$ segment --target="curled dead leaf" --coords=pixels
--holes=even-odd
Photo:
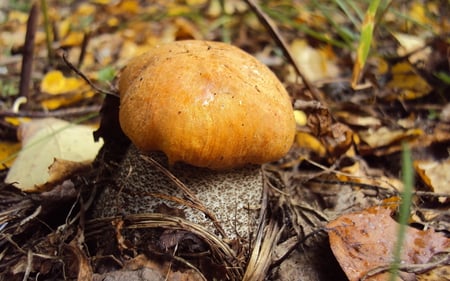
[[[373,207],[363,211],[344,215],[331,222],[327,225],[331,249],[350,281],[360,280],[369,273],[380,268],[389,268],[392,258],[398,230],[398,225],[391,217],[391,211],[383,207]],[[407,230],[401,258],[401,264],[404,265],[412,264],[417,265],[428,263],[436,255],[441,252],[448,252],[450,249],[450,240],[441,233],[436,232],[432,229],[423,231],[410,227]],[[376,281],[387,280],[388,274],[385,270],[378,273],[364,280]]]

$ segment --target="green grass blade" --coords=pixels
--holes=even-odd
[[[375,26],[375,17],[381,0],[375,0],[370,3],[368,10],[366,12],[363,23],[361,29],[361,33],[359,45],[357,49],[357,55],[355,63],[353,70],[352,85],[355,88],[359,80],[367,58],[369,53],[373,35],[373,31]]]
[[[351,10],[354,7],[349,7],[349,6],[346,2],[348,1],[339,0],[335,0],[336,3],[343,12],[356,28],[358,28],[360,25],[360,19],[356,18],[354,14],[353,14]]]
[[[394,281],[396,280],[400,264],[403,245],[405,238],[407,226],[410,215],[410,211],[412,199],[412,191],[414,183],[414,171],[412,162],[411,151],[409,147],[406,143],[403,143],[402,156],[402,178],[404,186],[403,192],[401,194],[401,201],[399,213],[399,227],[397,236],[397,240],[395,245],[393,259],[390,270],[390,281]]]

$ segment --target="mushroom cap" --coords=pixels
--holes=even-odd
[[[279,159],[286,154],[293,142],[295,131],[295,123],[293,111],[289,96],[282,84],[266,66],[250,55],[236,47],[225,43],[196,40],[187,40],[174,42],[157,46],[139,57],[132,59],[121,74],[119,81],[120,103],[120,124],[124,132],[139,149],[145,152],[156,151],[163,151],[168,158],[169,163],[182,162],[196,166],[219,170],[239,167],[248,164],[261,164]]]

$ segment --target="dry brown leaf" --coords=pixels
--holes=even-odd
[[[383,207],[373,207],[360,212],[344,215],[331,222],[327,225],[330,243],[333,253],[350,281],[359,280],[369,272],[381,267],[389,267],[393,257],[393,251],[396,241],[398,229],[398,225],[391,217],[391,211]],[[450,250],[450,240],[443,235],[430,229],[423,231],[410,227],[407,230],[401,260],[401,265],[414,264],[421,264],[429,262],[432,257],[440,252],[445,252]],[[374,281],[387,280],[388,273],[382,272],[366,279]]]
[[[311,47],[306,40],[299,39],[295,39],[290,46],[291,52],[297,64],[309,70],[305,74],[308,79],[312,82],[322,80],[326,78],[331,78],[338,77],[340,71],[333,60],[333,55],[335,54],[330,53],[329,49],[318,49]],[[292,71],[291,77],[287,78],[292,81],[296,81],[297,79]]]
[[[354,140],[354,132],[346,125],[342,123],[335,123],[330,126],[330,135],[326,135],[321,138],[328,152],[331,156],[338,157],[345,155],[351,157],[355,155],[355,152],[353,148]]]
[[[334,114],[334,116],[340,120],[344,121],[347,124],[355,126],[366,127],[378,127],[382,125],[382,123],[380,119],[370,116],[364,116],[360,113],[356,113],[345,111],[339,111]]]
[[[88,281],[92,280],[93,276],[93,271],[86,253],[82,250],[74,238],[69,244],[65,246],[64,251],[65,249],[65,254],[69,256],[72,262],[70,265],[66,264],[66,269],[70,271],[70,276],[77,276],[77,280],[84,280]]]
[[[450,176],[449,172],[450,170],[450,158],[440,162],[436,161],[418,160],[414,162],[414,167],[416,171],[424,183],[429,187],[436,193],[445,193],[450,194]]]
[[[382,127],[376,130],[370,129],[366,131],[360,131],[359,135],[363,141],[367,143],[371,148],[376,148],[386,146],[394,143],[398,143],[402,140],[404,140],[412,138],[417,137],[423,134],[423,131],[419,129],[403,130],[392,130],[386,127]]]

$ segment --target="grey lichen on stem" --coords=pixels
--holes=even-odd
[[[257,225],[260,200],[263,186],[261,167],[257,165],[250,165],[236,169],[221,171],[215,171],[205,168],[200,168],[178,162],[170,168],[167,162],[167,158],[162,153],[154,152],[146,154],[165,168],[186,186],[209,212],[213,214],[224,231],[226,238],[236,238],[240,237],[246,239],[255,231]],[[201,225],[213,233],[223,236],[215,225],[211,218],[206,217],[205,213],[188,205],[192,202],[174,181],[142,156],[141,152],[131,145],[127,152],[111,185],[106,187],[99,195],[93,211],[94,217],[106,217],[131,214],[160,212],[174,214]]]

